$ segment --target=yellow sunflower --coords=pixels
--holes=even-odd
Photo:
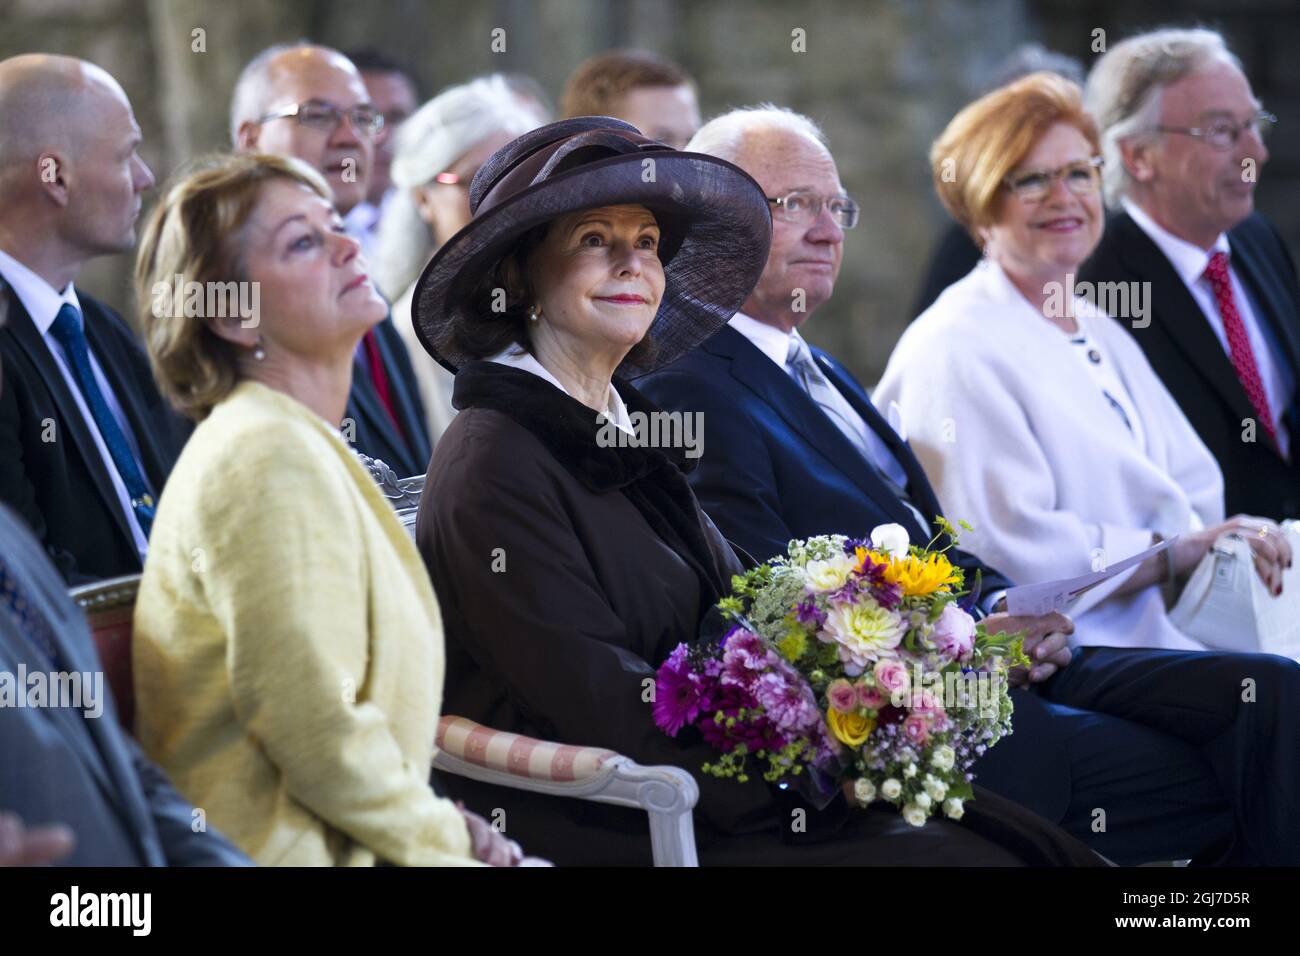
[[[858,556],[862,564],[869,560],[876,564],[885,565],[884,578],[888,583],[901,585],[904,596],[924,596],[958,582],[958,572],[943,553],[931,553],[922,558],[911,555],[901,558],[894,558],[876,551],[858,548]]]

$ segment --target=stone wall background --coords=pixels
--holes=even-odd
[[[904,325],[932,242],[947,222],[930,186],[926,155],[929,143],[993,67],[1020,43],[1032,40],[1090,62],[1094,29],[1102,28],[1109,42],[1153,25],[1202,23],[1220,28],[1246,65],[1257,94],[1280,119],[1257,199],[1295,249],[1300,250],[1300,8],[1296,0],[1092,0],[800,0],[295,0],[0,0],[0,58],[36,50],[83,56],[116,74],[131,98],[146,138],[142,152],[161,181],[195,153],[228,147],[227,118],[230,90],[243,63],[269,43],[306,37],[338,47],[380,46],[414,66],[427,97],[444,86],[492,70],[522,71],[535,76],[554,99],[572,67],[593,52],[614,45],[643,46],[675,59],[698,78],[705,117],[733,106],[771,100],[812,115],[827,132],[844,184],[865,207],[861,224],[848,238],[837,294],[806,326],[809,338],[840,356],[867,382],[875,381]],[[84,273],[80,284],[130,314],[129,256],[95,261]],[[791,52],[791,30],[806,30],[807,53]],[[506,29],[506,51],[491,52],[491,30]],[[205,52],[195,52],[195,29],[204,31]]]

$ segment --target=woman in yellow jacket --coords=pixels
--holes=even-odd
[[[261,865],[443,865],[514,862],[518,852],[484,821],[434,793],[428,783],[443,682],[443,636],[438,606],[418,554],[387,501],[340,433],[357,342],[387,314],[354,241],[344,234],[324,179],[297,160],[265,156],[224,157],[176,182],[153,213],[141,246],[135,275],[150,358],[163,392],[177,408],[199,422],[160,499],[136,608],[133,660],[139,741],[198,809]]]

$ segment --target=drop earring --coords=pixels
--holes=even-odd
[[[528,315],[530,322],[537,322],[541,316],[541,310],[537,305],[533,305],[530,309]]]
[[[259,362],[265,360],[266,355],[260,335],[258,341],[251,352],[254,360]]]

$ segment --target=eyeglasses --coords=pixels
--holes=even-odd
[[[824,199],[809,192],[796,190],[782,197],[766,197],[768,202],[776,205],[783,220],[795,224],[807,224],[816,220],[824,207],[828,209],[836,222],[842,229],[853,229],[859,220],[860,208],[854,200],[843,195]]]
[[[1204,139],[1213,149],[1228,150],[1235,146],[1241,133],[1248,128],[1252,128],[1261,141],[1277,122],[1277,116],[1261,109],[1243,125],[1230,120],[1220,120],[1207,127],[1189,127],[1183,128],[1159,126],[1154,128],[1160,132],[1187,135]]]
[[[1081,197],[1095,194],[1098,190],[1100,174],[1104,161],[1099,155],[1084,161],[1072,163],[1053,170],[1033,171],[1007,176],[1002,183],[1024,202],[1040,202],[1051,193],[1057,179],[1064,179],[1067,189],[1073,194]]]
[[[342,110],[328,103],[311,101],[293,105],[269,113],[259,119],[260,124],[274,119],[294,118],[300,125],[332,133],[346,117],[359,133],[372,136],[382,130],[385,123],[384,116],[370,105],[363,105],[347,110]]]

